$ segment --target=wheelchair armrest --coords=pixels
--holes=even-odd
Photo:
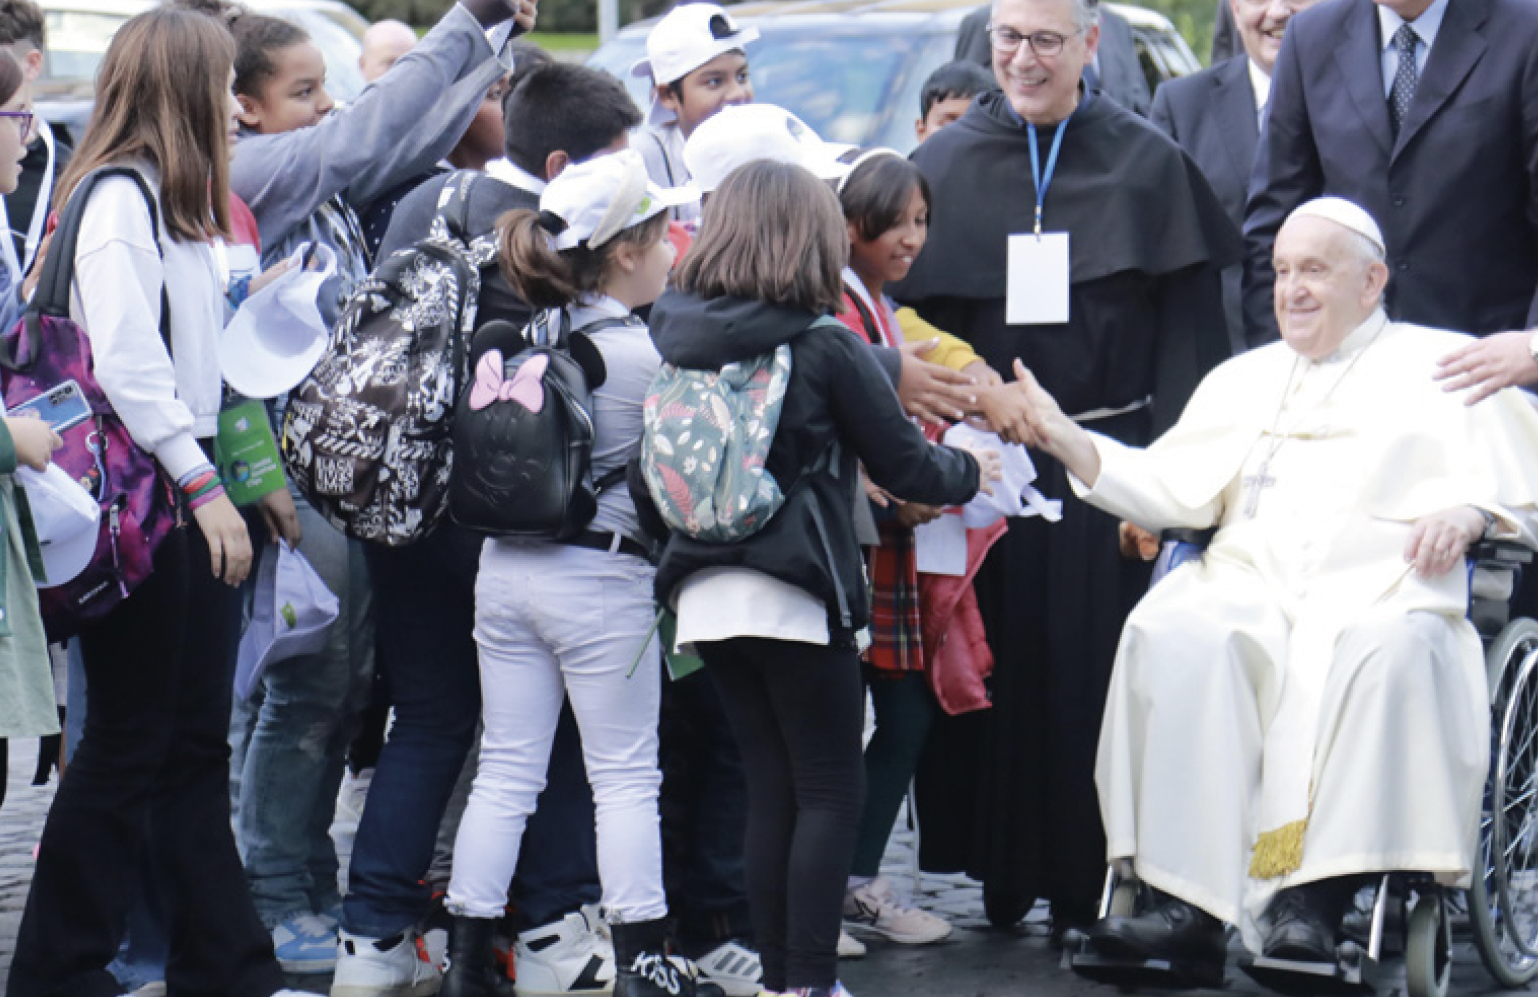
[[[1515,568],[1520,565],[1531,563],[1533,559],[1533,550],[1516,540],[1482,539],[1473,544],[1466,555],[1466,559],[1481,567],[1498,568]]]
[[[1191,544],[1203,550],[1208,546],[1216,531],[1216,526],[1203,529],[1189,528],[1175,528],[1163,530],[1160,536],[1161,545],[1170,543],[1185,544]]]

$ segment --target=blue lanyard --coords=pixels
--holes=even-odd
[[[1045,196],[1053,178],[1064,134],[1072,115],[1058,126],[1049,152],[1044,176],[1041,167],[1036,127],[1032,123],[1027,123],[1032,169],[1036,192],[1035,225],[1035,235],[1039,238],[1042,233],[1042,219]]]

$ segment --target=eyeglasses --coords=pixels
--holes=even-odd
[[[0,111],[0,118],[8,118],[14,120],[21,136],[24,140],[31,135],[34,117],[34,111]]]
[[[1018,51],[1022,43],[1028,44],[1034,54],[1040,57],[1052,57],[1061,53],[1068,39],[1083,33],[1084,29],[1079,29],[1067,35],[1051,31],[1041,31],[1026,35],[1006,26],[998,26],[990,24],[986,28],[993,49],[1001,53],[1012,54]]]

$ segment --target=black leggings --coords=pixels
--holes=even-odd
[[[846,884],[863,806],[864,772],[861,748],[863,697],[859,659],[853,649],[751,638],[697,644],[719,691],[722,705],[740,747],[747,775],[749,814],[745,846],[747,888],[768,991],[833,986],[837,977],[836,951]]]
[[[229,814],[229,725],[235,642],[240,615],[240,593],[211,577],[209,549],[197,527],[173,531],[156,552],[153,572],[128,599],[79,637],[88,684],[84,734],[60,784],[46,823],[7,986],[11,997],[116,997],[123,989],[106,970],[121,942],[143,863],[149,864],[165,905],[171,947],[165,973],[171,992],[189,997],[267,997],[284,986],[270,937],[256,914],[233,838]]]

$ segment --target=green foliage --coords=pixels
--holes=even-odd
[[[1209,62],[1215,24],[1216,0],[1128,0],[1134,4],[1158,11],[1170,19],[1204,65]]]

